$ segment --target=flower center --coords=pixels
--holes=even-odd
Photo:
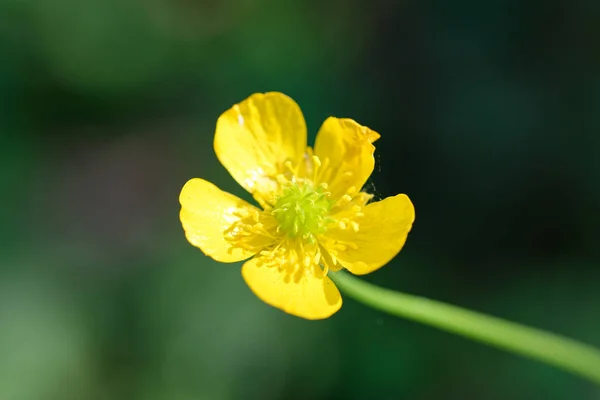
[[[277,198],[272,212],[279,223],[279,230],[291,237],[297,237],[301,236],[306,239],[314,237],[315,234],[323,233],[326,229],[326,225],[329,220],[327,216],[333,203],[327,198],[329,193],[321,186],[314,188],[310,183],[298,183],[290,182],[283,189],[281,195]]]

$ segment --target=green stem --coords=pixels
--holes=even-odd
[[[600,384],[600,350],[588,345],[548,332],[447,304],[422,297],[400,293],[373,285],[343,272],[329,274],[341,290],[358,301],[389,314],[410,319],[451,332],[549,364],[576,374]]]

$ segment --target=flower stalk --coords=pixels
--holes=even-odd
[[[371,284],[343,272],[329,274],[341,291],[363,304],[392,315],[409,319],[517,354],[546,363],[578,375],[600,385],[600,350],[589,345],[549,332],[430,299],[418,296],[401,293]]]

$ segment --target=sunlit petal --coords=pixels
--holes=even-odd
[[[243,247],[236,246],[229,231],[247,215],[260,215],[260,210],[235,196],[221,190],[211,183],[199,178],[195,178],[187,182],[183,188],[179,197],[181,205],[180,219],[189,242],[193,245],[200,248],[205,254],[220,262],[234,262],[246,259],[258,252],[265,245],[269,243],[269,238],[258,234],[252,237],[253,242]]]
[[[316,138],[314,152],[321,162],[321,172],[317,176],[317,184],[324,182],[328,184],[328,190],[332,193],[332,197],[336,199],[347,193],[350,188],[354,187],[355,191],[360,191],[372,173],[374,166],[374,154],[375,148],[372,143],[380,137],[378,133],[349,119],[342,119],[330,117],[322,125]]]
[[[242,269],[242,274],[246,282],[255,295],[265,302],[290,314],[307,319],[315,320],[327,318],[339,310],[342,304],[341,296],[336,286],[328,277],[324,276],[319,266],[313,266],[302,268],[292,274],[285,272],[276,266],[272,266],[265,262],[264,257],[256,257],[246,262]]]
[[[325,247],[332,253],[340,264],[351,272],[358,275],[366,274],[374,271],[386,264],[402,249],[415,218],[415,213],[413,205],[409,198],[404,193],[367,205],[363,210],[364,215],[361,219],[357,231],[348,227],[342,228],[334,225],[325,235],[327,240]]]
[[[284,162],[289,161],[294,165],[300,165],[306,148],[306,123],[299,107],[289,96],[276,92],[255,94],[223,113],[217,121],[214,146],[217,157],[237,182],[252,194],[273,191],[274,177],[285,172]]]

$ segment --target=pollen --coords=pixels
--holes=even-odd
[[[279,223],[278,231],[292,238],[301,237],[309,240],[313,239],[317,235],[324,232],[329,222],[328,214],[333,204],[328,198],[329,194],[324,186],[319,186],[315,188],[310,182],[288,182],[283,188],[280,195],[276,201],[272,213]]]

